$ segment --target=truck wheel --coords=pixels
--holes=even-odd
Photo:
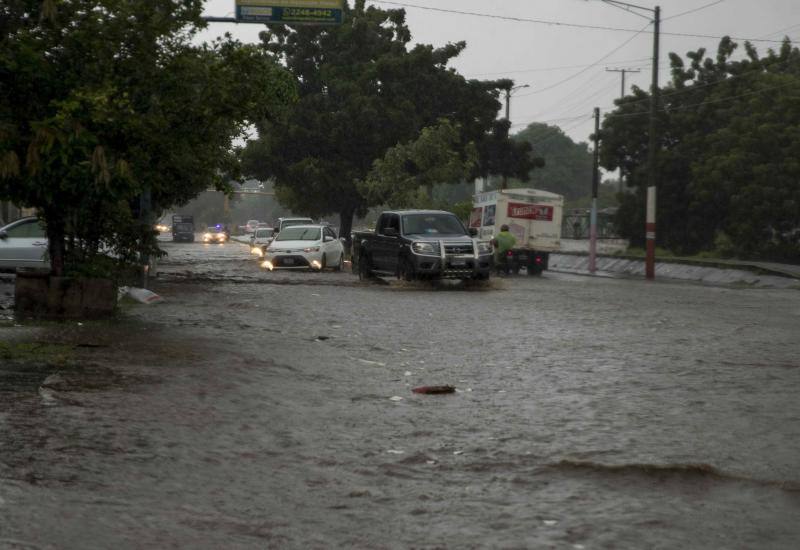
[[[406,281],[412,281],[416,279],[416,277],[413,266],[410,261],[407,257],[401,257],[398,266],[398,271],[397,278]]]
[[[359,280],[366,281],[372,278],[372,272],[370,267],[368,258],[364,255],[360,255],[358,263],[358,272]]]
[[[532,276],[541,276],[543,271],[541,267],[533,265],[529,265],[527,270],[529,275]]]

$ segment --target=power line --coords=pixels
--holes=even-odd
[[[584,116],[575,124],[570,125],[566,127],[560,128],[562,133],[554,133],[546,138],[543,139],[536,142],[531,143],[532,148],[536,149],[535,148],[540,145],[550,140],[560,136],[565,136],[567,132],[579,127],[587,122],[593,120],[593,114],[590,116]]]
[[[736,74],[731,75],[724,79],[702,84],[695,84],[682,88],[664,92],[661,95],[662,99],[668,99],[685,93],[689,93],[699,89],[717,85],[726,82],[755,74],[763,74],[764,69],[777,65],[786,65],[789,61],[782,60],[760,65],[753,69]],[[649,98],[642,99],[626,102],[626,105],[634,105],[640,103],[649,102]]]
[[[650,24],[648,23],[645,27],[609,52],[602,57],[593,64],[562,80],[544,88],[538,89],[527,94],[522,94],[517,97],[523,97],[540,93],[547,91],[573,79],[574,78],[582,74],[592,67],[596,66],[601,63],[609,57],[628,44],[646,29]]]
[[[541,68],[521,69],[503,71],[487,73],[473,73],[467,76],[477,77],[484,76],[491,76],[516,73],[544,72],[580,68],[598,66],[597,62],[592,64],[588,64],[552,67]],[[639,58],[630,60],[616,61],[609,61],[608,64],[628,64],[642,62],[651,59],[649,58]]]
[[[524,122],[512,124],[511,127],[526,126],[532,123],[532,122],[547,123],[566,122],[570,122],[578,120],[582,120],[586,119],[585,113],[580,115],[571,117],[557,118],[546,120],[531,119],[531,120]]]
[[[686,15],[694,13],[724,2],[726,0],[717,0],[703,6],[674,15],[664,19],[662,19],[662,22],[680,17]]]
[[[705,105],[723,103],[729,102],[733,100],[766,92],[780,89],[792,86],[796,86],[796,82],[790,82],[777,86],[769,87],[758,90],[747,92],[734,96],[730,96],[713,100],[704,101],[694,104],[677,107],[668,107],[659,109],[659,112],[671,112],[680,111],[697,108]],[[647,115],[647,112],[631,113],[626,113],[616,114],[612,112],[605,116],[616,118],[627,118],[637,116]]]
[[[644,15],[633,10],[634,6],[626,4],[621,5],[612,1],[604,0],[599,0],[608,5],[624,11],[633,15],[646,19],[650,20],[648,16]]]
[[[798,27],[800,27],[800,23],[795,24],[770,33],[763,35],[758,38],[764,38],[769,37],[789,31]]]
[[[499,20],[547,25],[560,27],[635,33],[638,34],[644,32],[635,29],[597,25],[571,23],[559,21],[497,15],[485,13],[431,7],[407,3],[384,0],[369,0],[374,3],[445,13],[479,17]],[[687,33],[667,32],[661,31],[660,36],[667,36],[697,38],[721,40],[722,36]],[[738,37],[728,37],[732,40],[739,41],[780,43],[783,41],[754,38]]]
[[[589,103],[596,105],[596,98],[607,95],[610,91],[618,86],[616,77],[611,77],[609,83],[602,88],[592,90],[592,93],[577,100],[565,106],[561,112],[565,117],[583,109]],[[548,111],[551,109],[549,108],[544,111]]]

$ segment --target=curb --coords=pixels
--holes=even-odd
[[[747,261],[680,258],[656,259],[656,269],[660,265],[669,265],[674,264],[728,270],[740,270],[749,271],[761,275],[769,275],[800,280],[800,265],[794,272],[788,265],[784,268],[777,264],[768,265],[764,263]],[[645,257],[621,254],[597,254],[598,259],[603,258],[609,260],[624,260],[634,262],[645,262]],[[557,255],[581,257],[588,257],[588,253],[582,252],[558,252],[551,255]]]

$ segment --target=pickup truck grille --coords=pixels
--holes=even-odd
[[[445,243],[444,246],[445,254],[449,256],[450,255],[473,255],[474,253],[473,247],[471,243]]]

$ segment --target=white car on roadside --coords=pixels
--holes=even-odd
[[[262,266],[271,271],[278,268],[320,270],[330,268],[338,272],[342,269],[344,261],[344,248],[343,244],[330,227],[319,225],[298,225],[285,228],[277,234],[271,244],[267,247]]]
[[[0,270],[12,270],[18,268],[49,268],[48,243],[45,230],[40,220],[35,217],[30,217],[17,220],[0,228]]]

